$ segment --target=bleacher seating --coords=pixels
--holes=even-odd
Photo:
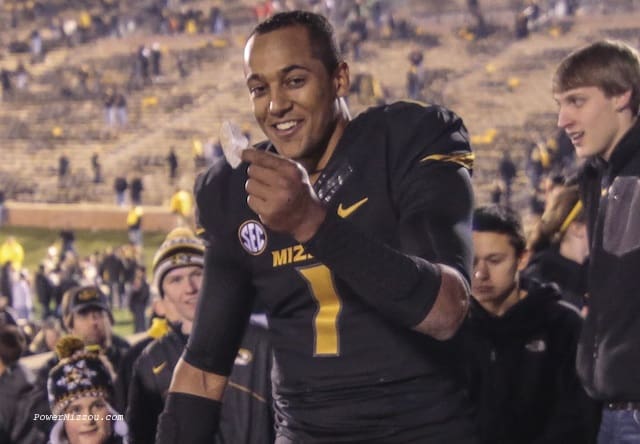
[[[119,13],[136,18],[137,28],[122,38],[89,36],[88,41],[74,46],[49,42],[44,62],[30,65],[28,55],[5,52],[0,59],[0,66],[13,70],[22,60],[31,74],[28,89],[3,98],[0,104],[0,144],[3,159],[12,159],[0,163],[0,185],[11,200],[46,202],[113,201],[113,177],[124,174],[145,176],[145,204],[163,204],[171,197],[173,184],[169,184],[165,159],[172,145],[179,156],[181,183],[190,186],[196,174],[192,152],[192,140],[216,138],[220,122],[228,118],[249,126],[253,141],[262,137],[253,121],[242,75],[242,44],[252,21],[252,1],[227,2],[231,29],[221,37],[206,33],[163,35],[152,34],[155,24],[148,16],[152,1],[120,0],[118,10],[105,6],[113,1],[72,1],[24,2],[4,1],[5,12],[0,15],[0,41],[27,40],[33,28],[46,29],[52,17],[77,18],[83,9],[96,16]],[[469,29],[464,2],[448,2],[441,18],[432,15],[433,2],[405,0],[393,2],[397,17],[414,20],[425,52],[425,64],[431,87],[427,98],[451,107],[463,117],[472,135],[495,131],[489,143],[479,143],[474,179],[480,201],[486,201],[501,149],[510,148],[521,168],[532,131],[548,138],[555,130],[554,104],[550,92],[550,78],[554,66],[569,50],[594,38],[607,36],[639,40],[638,12],[615,13],[611,1],[607,17],[596,8],[587,9],[585,13],[516,41],[512,30],[514,14],[507,0],[482,2],[493,32],[478,40]],[[383,86],[390,101],[404,97],[408,54],[419,41],[385,39],[365,42],[362,60],[351,62],[352,74],[369,73]],[[164,76],[144,85],[133,76],[137,48],[157,41],[161,45]],[[106,128],[102,95],[109,85],[126,92],[129,121],[125,128]],[[57,161],[63,151],[70,159],[71,174],[62,188],[58,186]],[[104,182],[92,184],[90,157],[99,151]],[[526,202],[526,180],[518,181],[515,201]],[[16,28],[11,28],[10,10],[17,7],[21,12]],[[83,68],[88,74],[86,85],[82,86],[78,72]],[[205,10],[212,2],[202,1],[188,4]],[[351,103],[354,114],[365,107],[354,99]],[[37,11],[25,11],[27,3]]]

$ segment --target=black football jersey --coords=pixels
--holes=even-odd
[[[244,187],[247,176],[245,163],[235,170],[220,162],[197,180],[195,191],[203,237],[209,242],[204,290],[195,327],[189,349],[191,363],[208,362],[206,355],[217,352],[215,334],[237,342],[237,329],[230,317],[246,316],[256,297],[266,307],[275,357],[273,375],[275,405],[281,432],[298,442],[422,442],[426,435],[453,442],[468,442],[469,431],[464,418],[466,405],[460,387],[447,370],[454,348],[399,325],[364,301],[349,285],[289,235],[271,231],[247,205]],[[468,279],[471,262],[470,221],[473,202],[470,180],[471,154],[463,121],[444,108],[401,102],[369,110],[349,123],[331,160],[313,187],[332,215],[347,220],[371,239],[400,252],[455,267]],[[436,295],[425,295],[424,311],[415,314],[418,321],[426,317]],[[352,257],[366,269],[368,257]],[[274,150],[267,142],[256,148]],[[216,313],[216,323],[204,320]],[[374,278],[393,281],[393,276]]]

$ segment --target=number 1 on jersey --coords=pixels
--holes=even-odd
[[[341,301],[336,291],[330,270],[324,265],[316,265],[305,268],[298,268],[297,270],[307,282],[310,288],[312,294],[318,305],[318,309],[314,317],[314,337],[315,341],[314,350],[314,356],[339,356],[339,340],[338,327],[337,323],[341,308]]]

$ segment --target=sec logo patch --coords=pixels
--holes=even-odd
[[[247,220],[239,228],[238,233],[239,239],[242,246],[247,252],[253,255],[259,255],[265,250],[267,243],[267,236],[266,231],[260,223],[254,220]]]

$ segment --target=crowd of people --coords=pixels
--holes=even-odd
[[[553,96],[558,105],[558,124],[582,161],[574,177],[556,178],[547,184],[540,217],[526,235],[520,214],[506,202],[474,206],[472,175],[474,156],[462,118],[447,108],[401,101],[372,108],[352,119],[345,98],[350,92],[350,73],[331,25],[322,15],[297,10],[275,14],[254,27],[244,47],[244,73],[256,120],[267,140],[241,152],[242,165],[235,168],[221,159],[196,180],[197,230],[186,220],[168,234],[154,256],[149,284],[133,253],[129,280],[119,280],[127,268],[112,251],[80,268],[71,233],[61,233],[63,247],[50,258],[62,286],[55,313],[29,345],[17,321],[30,311],[21,305],[3,311],[0,326],[0,437],[14,443],[149,442],[164,444],[221,442],[293,444],[300,443],[575,443],[622,444],[640,441],[638,282],[634,275],[640,259],[639,159],[640,57],[636,49],[620,41],[595,41],[563,58],[553,76]],[[113,333],[113,310],[140,293],[135,324],[146,336],[133,344]],[[0,248],[0,264],[9,270],[10,293],[24,254],[11,237]],[[57,350],[34,374],[20,362],[21,356],[44,347]],[[507,154],[499,169],[506,183],[515,176]],[[8,289],[3,271],[3,296]]]

